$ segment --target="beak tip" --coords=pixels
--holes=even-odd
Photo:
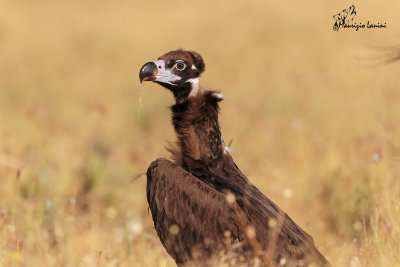
[[[157,67],[155,63],[153,62],[149,62],[142,66],[142,67],[139,73],[139,79],[141,84],[144,81],[150,80],[149,78],[154,76],[154,71],[157,70]]]

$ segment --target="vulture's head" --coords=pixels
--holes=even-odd
[[[197,92],[199,90],[198,83],[200,74],[205,70],[205,65],[201,56],[196,52],[179,49],[179,50],[169,52],[160,57],[155,61],[146,63],[141,69],[139,74],[140,82],[147,81],[153,81],[163,86],[173,92],[174,96],[177,101]]]

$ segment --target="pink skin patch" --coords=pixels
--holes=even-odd
[[[162,82],[163,83],[172,83],[170,82],[181,80],[181,77],[178,76],[173,74],[165,69],[165,61],[163,60],[157,60],[153,62],[157,65],[157,73],[154,81]]]

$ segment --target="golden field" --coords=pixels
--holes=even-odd
[[[400,1],[355,3],[358,21],[387,22],[388,29],[360,30],[344,29],[334,32],[332,16],[351,5],[343,0],[325,4],[317,1],[268,2],[263,0],[237,2],[227,1],[102,1],[0,0],[0,266],[174,266],[155,234],[145,198],[146,177],[134,177],[145,172],[151,161],[159,157],[170,157],[163,146],[175,139],[168,108],[174,102],[171,94],[154,83],[140,84],[137,77],[141,66],[170,50],[184,48],[198,51],[206,62],[206,71],[200,80],[204,88],[222,91],[227,99],[221,105],[221,123],[225,141],[233,140],[234,158],[240,168],[258,188],[282,208],[313,237],[317,246],[334,266],[400,266],[400,62],[387,65],[371,64],[384,52],[368,46],[391,46],[399,43],[400,23],[398,16]]]

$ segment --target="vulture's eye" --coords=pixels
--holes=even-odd
[[[183,71],[186,67],[186,64],[182,62],[177,62],[179,63],[176,63],[174,67],[179,71]]]

